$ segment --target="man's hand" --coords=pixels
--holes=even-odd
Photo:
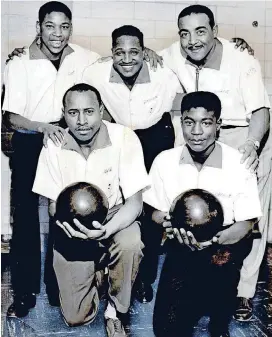
[[[12,60],[14,56],[21,57],[22,54],[26,54],[25,49],[26,48],[28,47],[25,46],[21,48],[16,48],[8,55],[8,59],[6,60],[6,64],[11,60]]]
[[[247,49],[249,54],[253,56],[254,55],[254,51],[251,47],[244,39],[240,38],[233,38],[229,41],[234,43],[235,43],[235,44],[234,48],[236,49],[240,47],[240,51],[242,52],[246,49]]]
[[[163,220],[162,225],[164,227],[166,234],[167,238],[169,239],[173,239],[174,237],[174,230],[171,223],[171,218],[169,214],[166,214]]]
[[[154,51],[150,49],[145,47],[144,52],[144,60],[150,63],[150,66],[152,70],[156,71],[158,64],[159,63],[162,68],[163,66],[163,58],[160,56]]]
[[[43,143],[45,147],[47,147],[47,143],[50,138],[56,146],[58,146],[62,144],[64,140],[66,133],[66,131],[62,128],[61,127],[45,123],[45,124],[39,127],[38,130],[40,132],[44,134]]]
[[[61,223],[61,222],[57,220],[56,223],[59,227],[63,229],[63,230],[69,238],[77,238],[87,240],[91,240],[89,239],[95,240],[99,240],[103,237],[104,237],[106,230],[99,222],[95,221],[94,220],[92,224],[95,229],[94,230],[90,230],[83,225],[76,219],[73,220],[73,221],[75,225],[80,231],[76,231],[66,222]]]
[[[112,60],[112,56],[104,56],[106,57],[101,57],[98,59],[98,63],[102,63]]]
[[[246,168],[251,170],[250,171],[253,173],[257,169],[259,161],[257,152],[253,142],[249,141],[246,141],[243,145],[238,148],[239,152],[243,154],[240,162],[241,162],[242,165],[246,160]]]
[[[214,237],[212,240],[203,242],[197,242],[197,241],[192,233],[193,232],[188,231],[186,232],[182,227],[179,231],[177,228],[174,228],[173,231],[175,236],[180,244],[188,246],[192,251],[199,250],[201,250],[208,247],[217,242],[217,237]]]

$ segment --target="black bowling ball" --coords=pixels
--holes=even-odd
[[[56,204],[56,215],[57,219],[61,222],[67,222],[76,229],[76,226],[74,226],[73,219],[76,218],[81,223],[89,229],[94,229],[92,225],[92,221],[97,221],[102,224],[103,224],[107,216],[108,210],[108,200],[106,196],[102,190],[96,186],[85,182],[79,182],[70,185],[63,190],[58,197]]]
[[[172,225],[175,228],[183,228],[187,231],[191,231],[198,242],[202,242],[210,240],[214,236],[221,230],[224,220],[224,216],[222,207],[218,199],[213,195],[207,191],[202,189],[191,189],[179,195],[174,201],[171,207],[170,213]]]
[[[77,182],[66,187],[59,195],[56,202],[56,209],[55,220],[62,222],[60,223],[67,222],[75,230],[80,231],[73,221],[75,218],[83,225],[89,229],[94,230],[93,221],[97,221],[102,224],[105,222],[108,212],[108,201],[107,197],[101,189],[94,185],[84,182]],[[55,238],[55,249],[61,253],[67,260],[82,260],[82,261],[95,259],[95,256],[98,256],[98,241],[94,240],[87,240],[76,238],[69,238],[63,230],[59,226],[55,226],[55,230],[54,234]]]

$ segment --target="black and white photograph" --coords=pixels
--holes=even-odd
[[[1,291],[1,337],[272,337],[272,18],[272,0],[224,1],[128,0],[40,1],[1,0]]]

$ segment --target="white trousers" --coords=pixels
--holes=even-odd
[[[253,244],[251,252],[244,261],[241,271],[240,281],[238,285],[238,297],[253,298],[255,293],[261,263],[263,259],[268,238],[268,230],[269,224],[272,220],[269,213],[271,213],[270,205],[271,201],[272,179],[271,161],[272,155],[272,137],[271,132],[260,155],[259,160],[259,164],[257,172],[259,193],[263,214],[259,222],[259,229],[262,235],[261,239],[257,239],[253,240]],[[246,140],[248,133],[248,127],[236,127],[234,128],[220,130],[220,136],[218,140],[228,145],[238,149]]]

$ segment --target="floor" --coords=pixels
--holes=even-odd
[[[9,254],[2,254],[2,275],[1,279],[2,283],[2,304],[1,326],[2,331],[1,336],[6,337],[39,337],[43,336],[50,337],[81,337],[85,336],[96,337],[101,337],[106,336],[103,320],[103,314],[105,306],[105,300],[102,300],[99,313],[95,321],[91,325],[73,328],[66,326],[61,316],[59,308],[51,307],[48,302],[43,285],[41,293],[38,297],[36,307],[30,311],[29,315],[23,319],[11,318],[6,318],[6,311],[12,299],[10,285],[9,258]],[[257,293],[254,299],[254,316],[252,321],[247,323],[242,323],[234,321],[231,322],[230,331],[231,337],[265,337],[272,336],[272,331],[268,332],[267,328],[267,314],[266,310],[268,299],[267,282],[265,282],[265,276],[267,271],[267,267],[265,263],[258,285]],[[152,316],[154,300],[148,304],[139,304],[136,300],[132,303],[129,315],[130,323],[126,329],[129,337],[154,337],[152,326]],[[194,337],[209,337],[206,329],[208,318],[204,316],[200,321],[195,329]],[[164,255],[160,256],[159,272],[163,263]],[[154,290],[156,291],[159,275],[154,286]]]

